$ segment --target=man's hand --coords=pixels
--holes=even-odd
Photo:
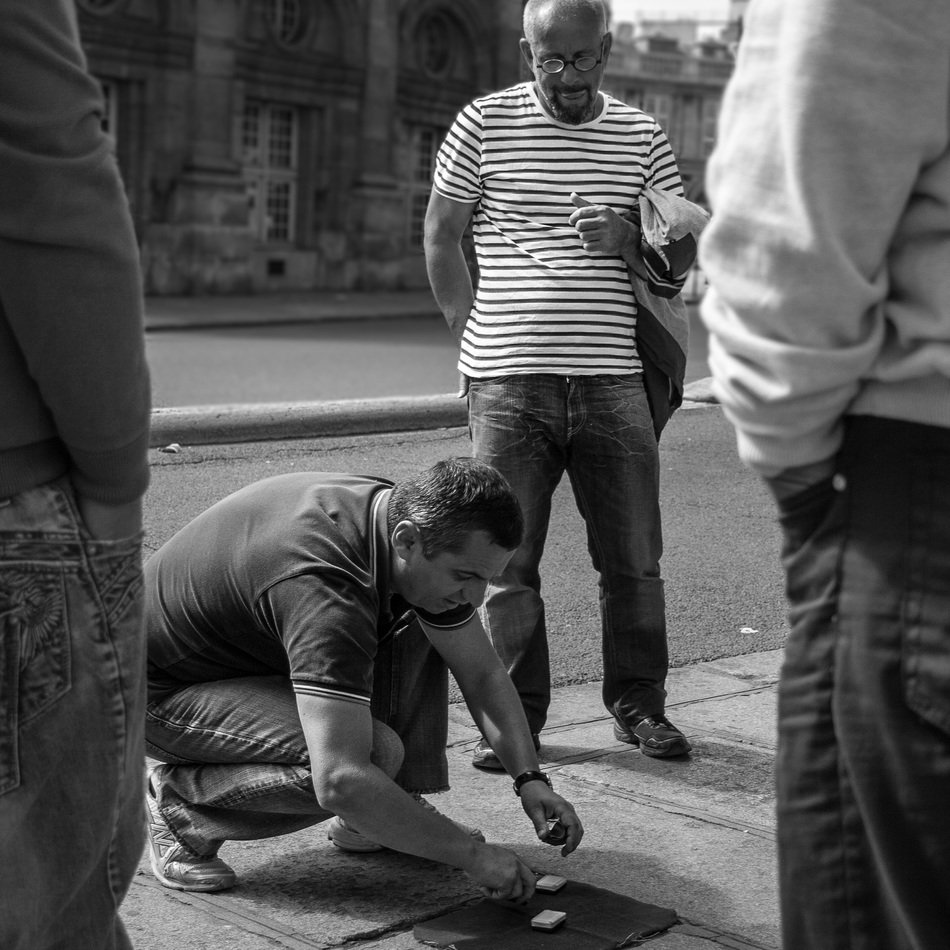
[[[640,232],[636,225],[626,220],[604,204],[593,204],[575,193],[571,193],[571,199],[576,209],[569,217],[569,222],[577,231],[585,250],[609,256],[625,257],[639,248]]]
[[[562,856],[566,856],[575,850],[580,843],[584,833],[583,827],[572,805],[555,792],[543,781],[531,781],[521,786],[520,795],[523,809],[534,825],[539,839],[545,842],[549,828],[548,822],[555,819],[559,820],[567,833],[567,838],[560,852]]]
[[[536,874],[512,852],[496,845],[478,843],[473,862],[463,869],[472,878],[483,895],[492,899],[526,902],[534,895]]]
[[[126,504],[114,505],[102,503],[79,495],[77,501],[80,517],[92,537],[97,540],[121,540],[135,535],[142,529],[142,503],[141,499]]]

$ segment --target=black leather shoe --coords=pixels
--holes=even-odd
[[[477,768],[493,771],[498,771],[505,772],[505,768],[486,740],[482,738],[475,747],[473,751],[472,765]],[[538,734],[533,734],[532,737],[536,751],[540,751],[540,740]]]
[[[632,728],[621,722],[614,720],[614,736],[619,741],[640,747],[643,754],[653,757],[672,757],[685,755],[690,752],[691,746],[682,732],[678,729],[663,715],[644,717]]]

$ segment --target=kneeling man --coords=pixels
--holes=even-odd
[[[149,695],[146,734],[149,755],[163,763],[149,774],[148,793],[151,868],[161,884],[181,890],[216,891],[234,885],[234,872],[217,854],[223,842],[277,836],[328,820],[329,839],[344,850],[369,851],[386,847],[459,867],[490,897],[527,900],[533,893],[535,875],[512,851],[485,843],[482,833],[448,820],[420,796],[447,789],[448,666],[479,728],[514,779],[522,805],[542,841],[555,817],[568,829],[562,855],[575,850],[584,832],[572,806],[553,791],[540,767],[520,701],[476,614],[489,580],[502,571],[522,539],[523,523],[517,500],[500,474],[476,459],[451,459],[395,486],[382,478],[322,473],[287,474],[252,484],[211,507],[171,538],[145,565]]]

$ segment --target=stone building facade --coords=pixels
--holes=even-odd
[[[291,290],[406,289],[426,286],[421,234],[436,150],[460,107],[476,96],[526,78],[519,51],[521,0],[77,0],[83,43],[91,69],[104,86],[107,129],[113,134],[140,242],[147,291],[152,294],[240,293]],[[649,75],[655,60],[625,46],[612,55],[605,89],[649,110],[651,82],[683,90],[681,79]],[[701,177],[702,157],[683,155],[684,171],[693,181]],[[646,71],[638,81],[627,75],[630,67]]]
[[[79,0],[81,34],[91,69],[105,87],[107,111],[141,243],[147,288],[152,294],[220,293],[291,289],[399,288],[425,285],[420,231],[435,149],[461,105],[474,96],[518,79],[521,4],[503,0]]]
[[[693,39],[686,35],[678,38],[667,24],[656,23],[649,33],[635,34],[623,23],[614,30],[614,42],[603,86],[605,91],[653,115],[667,134],[677,159],[687,196],[692,200],[705,205],[704,181],[705,165],[715,143],[716,126],[724,88],[733,70],[734,58],[731,44],[719,39]]]

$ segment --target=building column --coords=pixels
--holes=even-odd
[[[190,93],[193,106],[190,117],[191,147],[182,169],[172,185],[165,222],[150,226],[146,267],[148,286],[156,292],[172,294],[245,292],[251,289],[249,208],[238,162],[233,158],[234,110],[234,80],[236,45],[242,29],[239,0],[196,0],[193,69]]]
[[[361,289],[394,288],[400,285],[406,226],[404,200],[398,177],[394,173],[395,139],[393,118],[397,109],[397,87],[399,64],[399,5],[389,0],[369,0],[366,9],[365,59],[367,70],[361,107],[360,143],[361,169],[353,191],[354,207],[352,240],[357,258],[363,262],[359,279]]]

